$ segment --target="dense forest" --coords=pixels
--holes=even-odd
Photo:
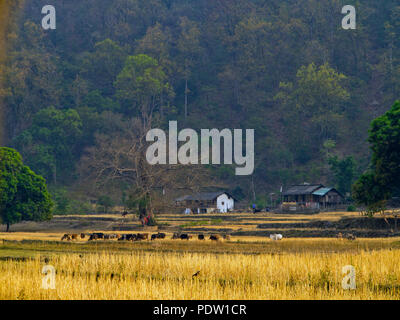
[[[139,128],[159,127],[167,129],[169,120],[177,120],[179,128],[230,128],[255,129],[255,170],[252,176],[235,176],[233,165],[208,166],[196,172],[173,172],[174,179],[167,179],[172,189],[188,176],[197,189],[216,187],[227,189],[240,199],[262,202],[269,201],[271,192],[278,193],[281,186],[306,182],[335,185],[343,194],[349,194],[352,184],[368,167],[371,155],[367,138],[371,121],[386,112],[400,96],[400,7],[398,1],[282,0],[76,0],[56,1],[57,30],[43,30],[41,8],[50,1],[26,0],[23,9],[15,15],[15,22],[8,32],[8,59],[3,67],[4,87],[0,92],[5,107],[7,144],[20,152],[26,164],[46,179],[61,211],[66,209],[66,199],[83,199],[111,195],[116,204],[126,200],[133,191],[129,180],[98,178],[117,156],[127,156],[133,150],[122,152],[140,133]],[[357,10],[357,30],[342,30],[342,6],[353,4]],[[152,186],[160,186],[160,177],[171,177],[161,171]],[[149,170],[137,160],[135,172]],[[129,170],[118,169],[118,176],[129,174]],[[132,161],[119,159],[118,164]],[[178,187],[171,195],[179,194]]]

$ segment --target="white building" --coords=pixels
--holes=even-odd
[[[176,205],[186,210],[187,208],[191,209],[192,213],[196,214],[201,213],[215,213],[213,212],[222,213],[226,213],[234,209],[234,203],[235,199],[227,192],[210,192],[206,193],[200,193],[193,195],[188,195],[175,199]]]

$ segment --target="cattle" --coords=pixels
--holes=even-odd
[[[70,241],[79,239],[78,238],[78,234],[64,234],[64,235],[61,239],[61,241],[65,240]]]
[[[136,239],[134,240],[138,241],[143,240],[147,240],[148,238],[148,233],[142,233],[144,234],[139,233],[136,235]]]
[[[166,236],[166,234],[164,233],[159,233],[151,235],[151,240],[160,239],[164,239]]]
[[[336,236],[337,239],[343,239],[343,235],[340,231]]]
[[[219,241],[220,240],[220,236],[218,235],[217,235],[213,234],[215,235],[210,235],[210,238],[209,239],[213,241]]]
[[[72,240],[71,236],[68,234],[64,234],[62,238],[61,237],[61,241],[65,240],[70,241]]]
[[[356,238],[352,233],[351,235],[350,233],[346,235],[346,239],[352,241],[356,240]]]
[[[172,239],[180,239],[180,235],[181,237],[180,233],[174,233],[172,237]]]
[[[136,241],[137,239],[137,234],[127,234],[127,240],[130,241]]]
[[[225,235],[222,237],[226,240],[230,240],[230,238],[231,240],[230,235]]]
[[[86,235],[83,233],[80,234],[81,239],[85,239]]]
[[[104,236],[104,240],[110,240],[110,235],[109,234],[105,234]]]
[[[132,241],[136,240],[137,235],[135,234],[125,234],[121,235],[118,239],[118,241]]]
[[[282,234],[271,234],[270,237],[271,240],[276,241],[282,240],[283,236]]]
[[[104,239],[104,233],[92,233],[97,236],[97,239]]]
[[[98,239],[98,238],[97,234],[90,234],[89,237],[88,241],[93,241]]]
[[[181,234],[180,237],[181,240],[188,240],[193,237],[187,234]]]
[[[204,234],[199,234],[198,236],[198,240],[205,240],[205,238]]]

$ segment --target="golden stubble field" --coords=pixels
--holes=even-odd
[[[143,229],[134,217],[124,218],[114,215],[60,216],[47,223],[27,223],[12,226],[13,233],[0,232],[0,299],[154,299],[158,300],[195,299],[400,299],[400,237],[376,238],[359,238],[355,241],[341,240],[334,238],[305,238],[285,237],[280,241],[272,241],[266,236],[253,236],[245,234],[258,230],[259,223],[290,223],[322,220],[337,221],[342,218],[358,217],[358,213],[333,212],[315,215],[237,214],[226,216],[212,215],[190,216],[168,214],[157,216],[163,232],[167,233],[167,238],[163,240],[132,242],[108,241],[101,240],[93,242],[79,239],[75,242],[60,242],[62,235],[66,232],[95,232],[115,233],[158,232],[157,227]],[[195,240],[198,232],[226,234],[226,230],[246,232],[240,235],[232,235],[230,239],[216,242]],[[348,265],[354,266],[356,289],[344,290],[342,286],[343,275],[342,268]],[[41,272],[46,264],[54,267],[55,289],[44,289],[41,284],[45,275]],[[189,232],[194,236],[192,240],[171,240],[172,233],[177,231]],[[115,227],[129,227],[131,231],[114,231]],[[264,233],[273,232],[273,228]]]
[[[216,243],[196,241],[166,241],[134,243],[101,242],[95,243],[62,243],[51,241],[6,241],[1,244],[0,275],[0,299],[206,299],[400,299],[400,251],[399,238],[387,239],[361,239],[353,241],[330,239],[287,239],[277,242],[269,241],[235,240]],[[346,290],[342,289],[342,266],[351,265],[356,269],[356,290]],[[41,272],[45,265],[55,266],[55,289],[42,289],[42,281],[44,276]],[[199,271],[198,276],[192,276]]]

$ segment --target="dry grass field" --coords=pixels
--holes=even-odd
[[[248,254],[242,245],[243,253],[237,253],[219,252],[190,252],[192,246],[198,245],[197,241],[185,243],[186,249],[181,248],[171,252],[156,246],[142,250],[123,248],[90,248],[78,249],[69,244],[63,246],[60,251],[55,250],[44,243],[37,247],[38,253],[32,258],[4,259],[0,260],[0,299],[245,299],[400,299],[399,271],[400,263],[400,249],[392,243],[385,243],[389,249],[369,250],[346,247],[347,243],[338,245],[335,252],[314,251],[312,247],[318,247],[318,240],[299,240],[303,246],[311,245],[308,249],[298,253],[291,252],[293,243],[279,243],[277,253],[261,253],[253,252]],[[42,269],[45,264],[45,256],[48,263],[56,268],[56,289],[42,289]],[[341,268],[346,265],[353,265],[356,270],[356,290],[343,290],[341,283],[343,276]],[[201,271],[197,277],[192,277],[197,271]],[[252,247],[252,243],[248,241],[247,246]]]
[[[272,241],[267,236],[232,235],[230,240],[211,241],[187,240],[171,240],[171,233],[179,229],[196,235],[196,228],[205,228],[205,234],[212,232],[225,233],[224,229],[254,232],[258,225],[268,223],[324,220],[339,221],[343,216],[352,217],[357,215],[344,213],[334,213],[330,215],[325,214],[306,216],[250,215],[237,215],[224,219],[213,216],[195,216],[163,215],[158,220],[168,237],[163,240],[128,242],[98,240],[93,242],[82,240],[66,242],[59,241],[63,233],[60,226],[47,231],[29,231],[26,225],[13,226],[13,233],[0,233],[0,299],[219,299],[400,299],[400,237],[393,236],[382,238],[358,238],[354,241],[323,237],[306,238],[286,237],[280,241]],[[122,221],[112,214],[87,217],[71,216],[67,223],[66,216],[60,219],[61,224],[66,223],[76,232],[102,231],[113,234],[115,227],[128,226],[129,230],[152,233],[157,231],[156,227],[143,229],[134,219]],[[356,269],[356,290],[346,290],[342,289],[342,266],[351,265]],[[47,264],[55,267],[55,289],[42,289],[42,269]],[[75,224],[82,226],[82,220],[99,218],[99,225],[93,224],[78,229]],[[135,231],[118,231],[118,233],[129,233]],[[98,229],[106,223],[108,228]],[[36,230],[44,227],[37,225]]]

